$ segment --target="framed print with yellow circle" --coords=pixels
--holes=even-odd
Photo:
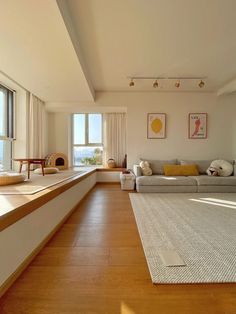
[[[164,139],[166,136],[166,114],[164,113],[148,113],[147,118],[147,138],[150,139]]]

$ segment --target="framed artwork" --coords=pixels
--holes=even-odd
[[[188,135],[190,139],[206,139],[207,137],[207,113],[191,113],[190,112],[189,117]]]
[[[166,136],[166,114],[164,113],[148,113],[147,118],[147,138],[150,139],[164,139]]]

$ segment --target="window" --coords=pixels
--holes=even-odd
[[[14,95],[13,91],[12,91],[1,85],[0,86],[0,170],[9,170],[12,168],[12,164],[11,160],[12,156],[12,146],[13,134],[14,130],[13,127],[14,122],[13,117],[13,109]]]
[[[102,131],[102,114],[73,114],[73,155],[72,153],[73,159],[73,165],[76,166],[102,165],[103,150]]]

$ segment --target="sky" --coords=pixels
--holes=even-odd
[[[89,114],[88,125],[89,123],[89,143],[101,143],[102,141],[102,115],[100,114]],[[85,115],[83,114],[75,114],[74,117],[74,144],[85,144]]]

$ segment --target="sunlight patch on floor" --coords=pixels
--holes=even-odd
[[[235,205],[236,207],[236,202],[225,200],[214,198],[199,198],[203,200],[212,201],[218,203],[226,204],[231,205]]]
[[[203,203],[212,205],[217,206],[229,208],[234,209],[236,209],[236,206],[229,205],[215,202],[211,201],[209,201],[202,199],[190,199],[188,200],[193,201]]]
[[[135,312],[123,302],[121,302],[121,312],[119,313],[124,314],[136,314],[136,312]]]

